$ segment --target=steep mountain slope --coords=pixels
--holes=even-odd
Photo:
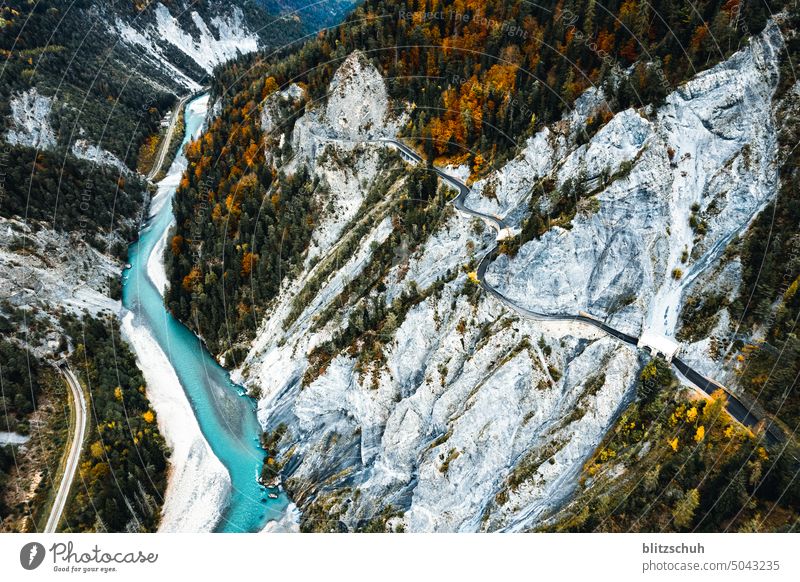
[[[585,463],[635,394],[642,357],[636,350],[581,324],[524,321],[480,292],[468,275],[495,236],[482,225],[465,219],[446,204],[446,192],[372,140],[397,132],[396,119],[408,106],[385,107],[389,91],[374,81],[378,71],[357,51],[335,72],[326,102],[287,125],[260,117],[271,140],[291,146],[292,157],[268,159],[289,176],[306,171],[322,186],[310,195],[322,212],[315,215],[314,233],[308,258],[298,262],[271,305],[239,376],[261,399],[260,414],[290,492],[301,508],[303,529],[453,531],[516,530],[534,527],[569,498]],[[547,312],[588,310],[635,334],[648,326],[672,335],[688,288],[697,294],[730,241],[742,234],[778,190],[777,138],[774,117],[785,101],[773,100],[783,56],[784,32],[774,23],[729,59],[667,95],[663,104],[622,110],[585,142],[580,131],[606,108],[601,90],[585,91],[568,116],[530,137],[521,154],[477,183],[465,204],[501,214],[522,233],[490,267],[486,280],[524,306]],[[703,342],[686,350],[705,369],[719,371]],[[540,216],[553,219],[541,237],[526,238],[529,222]],[[364,104],[374,118],[368,125],[354,103]],[[553,212],[565,198],[575,207],[570,213]],[[301,95],[302,88],[286,87],[287,94]]]
[[[641,387],[653,381],[644,380],[638,387],[650,393],[629,407],[592,457],[580,478],[579,495],[545,525],[546,529],[613,531],[630,530],[795,531],[800,494],[796,481],[798,448],[793,437],[778,447],[763,447],[764,442],[727,424],[725,415],[719,414],[721,395],[708,404],[669,393],[658,395]],[[800,402],[795,386],[800,362],[796,332],[797,278],[800,274],[796,253],[795,224],[798,218],[795,168],[799,104],[795,70],[800,42],[797,35],[798,15],[792,10],[781,18],[785,50],[780,59],[780,76],[773,99],[776,144],[771,150],[778,172],[776,191],[763,202],[767,205],[739,240],[733,239],[718,262],[712,264],[686,287],[682,302],[677,338],[690,343],[685,358],[706,373],[726,380],[727,385],[751,402],[757,413],[767,410],[781,421],[786,435],[796,435]],[[747,175],[731,176],[734,184]]]
[[[158,137],[160,118],[176,100],[175,95],[196,91],[215,65],[248,51],[269,46],[300,32],[291,25],[276,25],[281,31],[269,31],[273,18],[253,5],[214,1],[203,2],[105,3],[78,1],[67,6],[54,2],[14,2],[4,5],[0,40],[5,58],[0,76],[0,111],[7,123],[0,137],[6,142],[3,158],[4,177],[0,210],[2,237],[0,269],[4,274],[0,300],[15,308],[25,306],[51,314],[51,332],[62,330],[53,311],[64,307],[97,313],[118,311],[119,272],[128,242],[135,236],[149,194],[143,177],[135,172],[140,146],[147,136]]]
[[[755,267],[737,244],[792,179],[785,175],[776,115],[791,119],[794,17],[782,14],[768,25],[762,5],[705,2],[698,6],[656,6],[630,1],[600,7],[592,1],[562,4],[441,2],[388,4],[367,1],[346,24],[278,57],[254,53],[221,70],[213,86],[217,117],[188,153],[194,171],[187,173],[176,198],[177,231],[167,254],[171,283],[166,297],[173,312],[192,326],[260,401],[259,413],[272,462],[265,465],[264,476],[282,475],[301,512],[301,529],[327,530],[512,531],[543,527],[571,497],[593,467],[617,451],[631,459],[648,452],[607,444],[607,434],[624,432],[623,419],[660,427],[654,407],[686,412],[692,393],[657,362],[636,349],[579,322],[535,322],[505,308],[474,283],[481,277],[524,309],[563,315],[590,313],[637,337],[644,331],[681,338],[684,358],[749,401],[761,393],[737,381],[732,362],[749,357],[746,343],[763,332],[736,328],[738,298],[747,292],[740,278]],[[502,217],[511,230],[485,274],[475,269],[494,243],[495,232],[448,205],[452,193],[428,170],[410,165],[382,140],[400,135],[473,185],[465,206]],[[732,437],[744,458],[760,450],[762,435],[747,432],[710,401],[693,412],[708,421],[708,463],[727,467],[742,457],[723,455],[713,446]],[[697,415],[678,433],[654,446],[643,428],[636,446],[691,457],[699,423]],[[714,296],[713,325],[696,325],[691,313]],[[729,503],[706,524],[754,517]],[[686,472],[670,503],[698,488],[699,473]],[[631,467],[611,463],[602,478],[608,483]],[[794,516],[798,494],[793,488],[781,501]],[[712,508],[715,489],[706,489],[698,502]],[[746,492],[766,504],[757,481]],[[784,459],[780,446],[765,452],[770,459]],[[595,527],[579,519],[568,528]]]
[[[109,151],[133,167],[143,134],[154,130],[160,116],[174,100],[174,95],[198,90],[215,66],[241,54],[280,45],[299,35],[299,25],[279,21],[247,2],[191,1],[109,4],[82,0],[66,6],[48,1],[35,3],[12,2],[3,6],[2,48],[5,56],[0,94],[0,114],[17,124],[23,116],[31,123],[52,127],[48,146],[70,146],[79,136]],[[12,137],[11,144],[21,141]]]
[[[535,210],[548,213],[574,181],[586,193],[578,198],[578,211],[567,225],[555,225],[538,239],[525,243],[513,257],[503,255],[489,269],[486,279],[509,297],[535,311],[561,313],[580,308],[608,320],[618,328],[632,333],[644,327],[671,336],[676,332],[681,296],[700,274],[719,261],[728,243],[739,235],[775,195],[777,187],[777,144],[772,96],[777,86],[779,54],[784,44],[778,25],[772,25],[747,51],[741,51],[722,64],[699,75],[668,96],[662,106],[620,112],[583,145],[571,151],[559,146],[560,136],[548,130],[536,136],[524,156],[537,165],[515,164],[476,184],[467,204],[506,216],[524,193],[524,182],[549,178],[553,188],[530,201]],[[599,109],[601,96],[590,92],[582,97]],[[488,184],[492,184],[495,200],[481,199]],[[546,167],[546,175],[535,171]]]
[[[764,5],[703,2],[699,6],[656,5],[630,0],[600,8],[593,0],[581,0],[566,7],[559,3],[438,1],[421,4],[408,0],[389,3],[369,0],[358,7],[343,26],[321,33],[301,46],[271,53],[250,54],[219,70],[212,85],[217,116],[207,136],[192,147],[196,171],[187,175],[178,195],[178,229],[174,256],[170,258],[172,285],[167,298],[171,311],[203,336],[213,352],[235,362],[244,354],[283,277],[293,270],[308,246],[318,209],[310,193],[318,187],[281,173],[283,161],[294,154],[291,140],[271,143],[263,155],[257,144],[268,130],[276,139],[293,125],[304,105],[293,98],[292,115],[283,116],[285,127],[265,129],[259,125],[264,100],[295,83],[303,87],[305,100],[323,100],[336,71],[353,50],[362,51],[385,80],[391,108],[403,109],[402,102],[413,104],[401,133],[420,145],[429,159],[464,165],[470,178],[481,178],[500,167],[523,148],[525,139],[582,103],[575,100],[589,88],[602,89],[603,99],[584,124],[575,125],[571,137],[584,143],[618,111],[658,101],[683,80],[734,52],[749,32],[762,30],[767,13]],[[527,222],[517,245],[543,233],[554,222],[575,212],[575,197],[567,191],[535,219]],[[214,258],[200,265],[190,257],[199,254]],[[192,217],[203,216],[193,228]]]

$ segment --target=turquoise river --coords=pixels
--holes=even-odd
[[[212,450],[230,474],[232,487],[228,502],[215,531],[228,532],[259,532],[269,520],[281,518],[288,502],[282,492],[278,499],[269,499],[268,490],[257,481],[265,454],[259,445],[261,429],[256,418],[256,402],[244,393],[243,388],[232,382],[228,374],[208,352],[197,336],[173,317],[165,308],[162,296],[148,274],[148,263],[152,254],[160,248],[158,242],[173,223],[172,200],[175,190],[174,186],[166,192],[167,198],[141,230],[139,240],[129,248],[129,267],[123,275],[123,305],[134,314],[136,324],[146,326],[167,356],[187,396],[202,432]],[[185,132],[182,146],[199,135],[202,130],[206,114],[208,97],[200,96],[187,103],[185,110]],[[166,180],[176,184],[175,174],[181,172],[187,163],[180,152]]]

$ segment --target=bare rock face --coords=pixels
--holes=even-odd
[[[379,71],[357,50],[347,57],[336,72],[329,86],[325,105],[317,103],[298,119],[290,136],[282,136],[291,144],[295,157],[289,165],[290,171],[305,166],[324,186],[316,193],[316,202],[321,211],[316,218],[317,227],[312,234],[311,248],[307,257],[307,265],[333,247],[343,234],[343,229],[355,216],[367,194],[369,184],[373,183],[378,169],[380,147],[376,140],[396,135],[399,127],[407,118],[402,108],[391,112],[385,83]],[[290,86],[280,93],[282,99],[295,99],[298,91]],[[266,124],[271,126],[274,122],[266,118]]]
[[[356,140],[368,139],[381,134],[388,119],[389,107],[386,86],[382,76],[359,50],[351,53],[337,71],[330,85],[325,112],[325,118],[336,134],[341,137]]]
[[[91,162],[97,164],[111,167],[117,169],[121,174],[130,175],[132,172],[117,156],[98,146],[90,143],[84,139],[79,139],[74,142],[70,152],[77,157]]]
[[[120,302],[109,298],[109,281],[118,276],[120,264],[115,259],[100,252],[75,233],[65,233],[52,230],[41,224],[0,217],[0,301],[7,301],[15,307],[27,309],[41,317],[49,319],[50,329],[60,329],[53,306],[58,306],[67,312],[76,313],[87,311],[93,315],[117,313],[121,310]],[[55,353],[57,345],[29,345],[38,356],[49,356]],[[115,241],[113,233],[107,237],[110,242]]]
[[[110,19],[109,25],[124,45],[139,52],[143,62],[167,74],[171,81],[186,89],[196,91],[202,88],[195,77],[176,61],[175,54],[182,55],[182,59],[188,59],[197,70],[211,73],[214,67],[238,56],[258,50],[260,44],[258,34],[248,25],[240,7],[217,2],[208,4],[205,18],[201,16],[191,2],[180,1],[167,3],[173,7],[172,13],[163,2],[155,3],[152,18],[145,19],[137,18],[126,20],[117,15],[107,15],[101,10],[102,17]],[[188,14],[191,19],[191,27],[181,24],[173,14]]]
[[[569,230],[557,227],[522,247],[515,260],[497,260],[488,272],[489,280],[507,295],[536,311],[555,313],[584,309],[602,317],[613,316],[621,303],[632,307],[615,317],[622,328],[636,333],[642,324],[668,335],[674,335],[682,298],[692,281],[720,258],[728,242],[744,230],[775,194],[777,185],[777,145],[771,98],[778,79],[777,61],[781,40],[777,26],[773,24],[747,48],[708,71],[704,72],[667,97],[665,105],[653,112],[628,110],[617,115],[586,144],[572,151],[561,161],[553,155],[550,162],[555,168],[551,174],[559,186],[580,175],[590,193],[595,188],[596,211],[578,212]],[[618,177],[605,187],[596,188],[594,181],[602,174]],[[546,155],[538,135],[528,147]]]
[[[494,244],[493,234],[450,210],[419,250],[391,267],[380,288],[358,301],[390,303],[412,288],[428,293],[405,314],[382,344],[381,363],[365,372],[358,344],[337,354],[303,386],[311,351],[346,327],[354,307],[345,307],[321,326],[314,319],[338,298],[346,283],[361,275],[394,226],[382,207],[402,188],[405,174],[386,190],[385,199],[368,208],[354,193],[353,182],[385,179],[371,147],[351,147],[344,144],[386,134],[388,108],[383,81],[359,53],[349,56],[334,78],[327,103],[308,111],[291,136],[300,163],[326,178],[333,206],[352,210],[320,220],[313,261],[284,288],[236,377],[260,395],[259,417],[267,432],[286,425],[279,447],[290,489],[301,513],[315,511],[351,530],[378,519],[384,528],[417,531],[519,530],[534,527],[572,495],[581,468],[633,394],[640,361],[636,349],[578,324],[524,321],[481,292],[471,293],[464,266]],[[534,135],[518,158],[476,184],[465,203],[470,207],[506,216],[517,227],[526,214],[535,182],[548,177],[559,188],[570,180],[582,182],[594,200],[578,209],[570,230],[555,228],[523,246],[515,257],[500,256],[490,267],[486,279],[518,304],[543,312],[573,314],[582,308],[610,318],[616,326],[636,334],[646,325],[673,336],[681,303],[690,285],[702,286],[732,237],[740,233],[777,191],[775,131],[771,98],[775,87],[780,34],[772,24],[745,49],[672,93],[661,108],[620,112],[585,144],[576,145],[577,129],[603,100],[597,91],[588,92],[563,121]],[[341,257],[339,239],[354,231],[358,218],[365,220],[364,235]],[[334,263],[299,307],[294,301],[317,273]],[[741,275],[735,266],[725,271],[727,293]],[[705,223],[704,235],[688,223],[691,214]],[[331,155],[350,156],[348,164],[330,164]]]
[[[385,81],[379,72],[360,51],[354,51],[344,61],[337,70],[328,88],[325,104],[313,109],[297,122],[292,139],[293,148],[312,164],[328,143],[336,143],[340,148],[351,149],[373,140],[396,135],[399,128],[406,119],[404,108],[391,109]]]
[[[10,98],[11,112],[11,127],[5,135],[6,141],[13,145],[22,145],[40,149],[48,149],[55,146],[55,135],[49,119],[53,103],[52,99],[39,93],[35,87]]]

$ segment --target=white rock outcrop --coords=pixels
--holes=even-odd
[[[199,33],[196,38],[182,27],[163,4],[159,3],[155,9],[156,23],[155,30],[157,37],[165,40],[194,60],[197,64],[210,73],[214,67],[235,57],[258,49],[258,37],[247,26],[241,9],[235,6],[230,9],[228,14],[211,17],[211,24],[216,30],[216,35],[195,10],[190,11],[191,18]]]
[[[61,329],[57,318],[53,313],[53,305],[67,312],[79,314],[86,311],[95,316],[102,314],[118,314],[122,308],[120,302],[109,298],[109,281],[119,276],[120,266],[117,260],[100,252],[88,243],[78,233],[66,233],[53,230],[47,225],[0,217],[0,301],[7,302],[17,308],[23,308],[42,317],[50,319],[52,329]],[[36,354],[42,356],[52,354],[52,349],[44,346],[31,346]]]
[[[782,44],[778,26],[772,23],[761,36],[728,60],[697,76],[666,98],[666,104],[650,114],[630,110],[619,113],[586,144],[570,152],[562,159],[550,157],[556,185],[563,185],[567,179],[582,176],[588,192],[602,171],[611,177],[625,167],[623,174],[595,194],[597,212],[578,212],[569,230],[555,226],[540,238],[523,245],[515,259],[501,258],[489,268],[487,279],[509,297],[534,310],[547,313],[569,313],[581,308],[601,317],[613,316],[623,330],[638,332],[642,324],[665,335],[674,336],[682,299],[689,284],[719,259],[729,241],[742,232],[777,191],[777,145],[771,100],[778,78],[778,53]],[[546,138],[537,136],[525,151],[525,159],[534,151],[538,158],[551,152],[540,145]],[[705,234],[695,233],[689,223],[692,214],[705,225]],[[500,180],[513,181],[516,176],[504,177]]]
[[[11,114],[10,118],[11,127],[5,134],[6,141],[13,145],[29,146],[40,150],[53,148],[56,144],[55,135],[49,120],[53,103],[52,98],[41,94],[34,87],[24,92],[13,96],[10,101]]]
[[[192,91],[198,91],[202,86],[181,68],[170,55],[170,51],[177,50],[207,73],[211,73],[215,67],[240,55],[256,51],[259,47],[259,37],[248,25],[241,9],[237,6],[226,6],[205,21],[197,11],[192,9],[192,2],[184,2],[178,7],[183,12],[187,12],[192,22],[191,28],[182,25],[162,2],[157,2],[153,8],[153,20],[145,25],[135,19],[129,22],[116,16],[112,26],[122,43],[141,50],[141,58],[149,64],[163,71],[172,79]]]
[[[385,131],[389,117],[389,104],[385,82],[382,76],[360,51],[352,52],[337,71],[330,83],[325,110],[325,118],[337,137],[355,140],[365,140],[386,135]]]
[[[374,140],[395,136],[407,117],[403,110],[397,111],[390,108],[387,88],[381,75],[362,53],[355,51],[346,58],[335,74],[330,84],[325,104],[318,103],[297,120],[291,136],[287,136],[295,154],[290,170],[304,164],[326,186],[316,199],[320,210],[307,259],[306,265],[331,248],[339,240],[346,225],[352,221],[366,196],[378,168],[380,145]],[[288,93],[287,99],[298,92],[290,86],[282,94]],[[261,119],[267,128],[270,118],[266,116]]]
[[[70,152],[77,157],[91,162],[100,165],[106,166],[117,169],[120,173],[130,175],[132,172],[119,157],[108,151],[83,139],[75,140]]]

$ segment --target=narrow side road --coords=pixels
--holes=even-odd
[[[170,147],[179,116],[186,103],[192,96],[191,94],[181,98],[173,111],[169,122],[169,126],[158,152],[156,160],[147,176],[148,181],[153,181],[161,170]]]
[[[537,313],[515,303],[486,282],[485,275],[489,265],[496,256],[500,244],[496,244],[481,259],[476,273],[480,287],[488,294],[522,317],[529,319],[543,321],[560,321],[581,322],[592,326],[628,344],[638,345],[639,338],[620,331],[584,312],[573,315],[560,315]],[[707,378],[678,358],[673,358],[672,365],[690,382],[709,395],[720,389],[724,391],[727,397],[727,410],[735,420],[747,427],[754,427],[762,420],[721,384]],[[455,208],[462,213],[481,219],[491,225],[498,232],[498,240],[508,232],[508,225],[501,217],[485,214],[466,207],[464,202],[471,188],[454,177],[435,167],[430,167],[441,179],[459,192],[452,202]],[[412,163],[424,163],[423,158],[406,145],[394,139],[383,139],[382,141],[397,148]],[[765,438],[768,443],[773,444],[784,440],[782,433],[768,418],[766,422]]]
[[[58,363],[56,367],[63,376],[72,394],[72,405],[75,423],[72,433],[73,435],[68,454],[64,467],[64,472],[49,516],[45,526],[44,533],[55,533],[64,510],[79,462],[87,425],[87,408],[83,391],[76,377],[65,361]]]

